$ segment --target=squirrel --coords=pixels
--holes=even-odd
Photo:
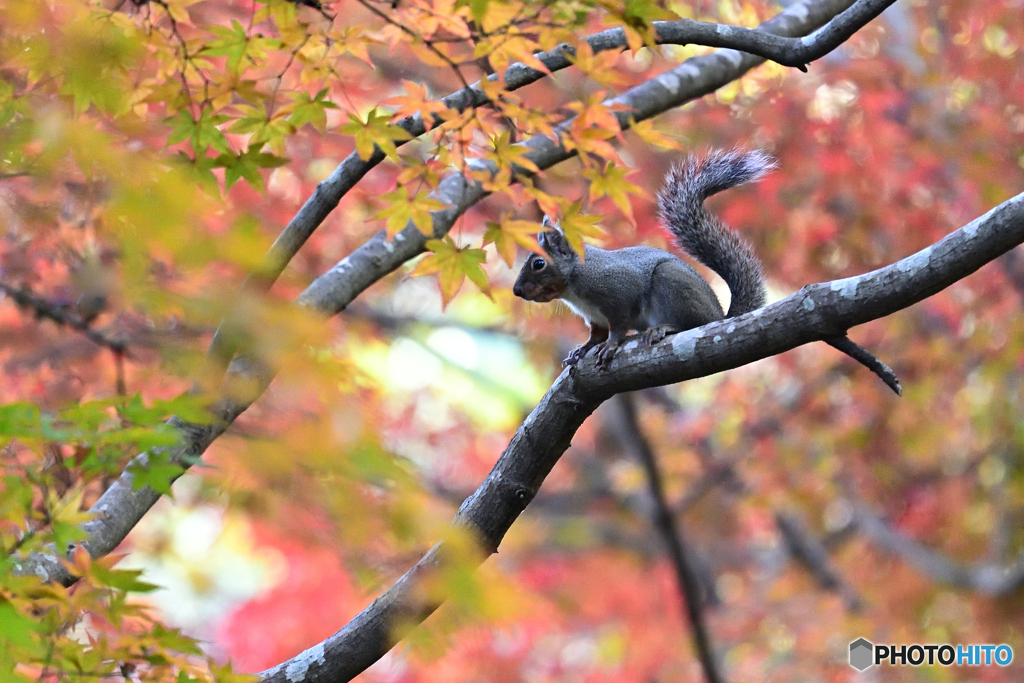
[[[629,330],[639,331],[641,341],[654,345],[669,335],[757,309],[766,304],[766,289],[762,266],[749,244],[705,208],[704,201],[717,192],[756,180],[776,167],[776,161],[762,151],[713,151],[702,157],[690,156],[671,170],[658,197],[658,213],[682,250],[723,277],[733,297],[726,314],[708,282],[692,267],[670,252],[642,245],[609,251],[585,244],[582,261],[557,226],[545,216],[546,231],[537,236],[545,255],[532,253],[524,264],[512,289],[515,295],[528,301],[545,302],[560,299],[589,324],[591,336],[562,362],[573,367],[596,346],[598,368],[606,369]],[[822,340],[859,362],[880,377],[898,395],[902,394],[901,384],[890,367],[844,334],[826,337]]]
[[[543,226],[553,228],[538,235],[538,242],[547,255],[532,253],[523,266],[513,288],[514,295],[529,301],[542,302],[560,299],[589,324],[591,336],[563,361],[563,366],[576,364],[596,346],[598,366],[606,369],[629,330],[641,332],[641,340],[651,345],[659,342],[667,335],[758,309],[766,303],[766,288],[761,264],[749,244],[705,208],[704,200],[720,191],[759,179],[777,166],[774,160],[762,151],[729,151],[715,150],[702,157],[690,156],[670,170],[658,198],[658,213],[682,250],[723,277],[733,297],[727,314],[708,283],[695,269],[671,252],[641,245],[608,251],[586,244],[582,261],[557,226],[545,217]]]

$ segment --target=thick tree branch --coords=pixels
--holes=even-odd
[[[652,448],[639,426],[633,394],[625,393],[619,395],[614,403],[620,415],[617,435],[623,446],[642,466],[645,472],[649,492],[655,507],[653,521],[668,549],[675,571],[683,610],[687,617],[692,631],[695,649],[709,683],[720,683],[724,681],[704,618],[704,608],[707,602],[701,583],[692,566],[685,539],[665,496],[661,473]]]
[[[563,371],[532,413],[527,417],[481,486],[460,508],[452,524],[476,532],[483,549],[494,552],[511,525],[530,502],[579,427],[598,405],[617,393],[683,381],[731,369],[811,342],[833,337],[854,326],[889,315],[937,293],[1024,241],[1024,194],[1020,194],[925,249],[891,265],[859,276],[808,286],[781,301],[739,317],[723,320],[675,335],[652,348],[633,340],[625,342],[607,370],[598,370],[591,360]],[[423,598],[419,588],[437,569],[446,549],[442,540],[392,587],[333,636],[289,661],[263,673],[264,679],[276,683],[348,681],[385,654],[413,624],[429,615],[439,605]]]

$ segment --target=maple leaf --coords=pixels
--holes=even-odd
[[[473,55],[475,60],[485,56],[496,71],[503,72],[512,62],[520,62],[545,74],[550,72],[546,66],[535,56],[540,46],[536,41],[513,29],[503,33],[499,33],[490,38],[479,41],[475,46]]]
[[[243,178],[258,192],[263,193],[264,189],[263,178],[259,171],[260,168],[272,168],[284,165],[288,159],[260,151],[262,144],[250,146],[243,154],[220,154],[216,160],[216,165],[225,168],[225,189],[230,189],[239,179]]]
[[[653,26],[653,21],[661,19],[669,19],[672,15],[660,6],[656,0],[598,0],[598,3],[608,11],[603,23],[612,26],[618,26],[624,29],[629,47],[634,53],[645,45],[656,50],[656,32]]]
[[[541,189],[534,186],[532,182],[530,183],[523,183],[524,194],[537,202],[539,207],[543,213],[550,216],[554,216],[559,214],[569,206],[569,202],[565,198],[545,192]]]
[[[671,151],[679,150],[684,147],[679,141],[660,132],[655,129],[653,120],[649,119],[638,123],[633,123],[631,129],[641,140],[662,150]]]
[[[171,462],[167,452],[153,452],[145,462],[132,462],[126,470],[132,475],[132,487],[137,490],[148,486],[158,493],[171,496],[170,484],[186,469],[180,465]]]
[[[210,26],[210,31],[219,38],[209,42],[199,51],[199,55],[212,56],[226,56],[229,71],[237,71],[249,47],[249,38],[245,28],[237,20],[233,20],[231,28],[216,26]]]
[[[273,113],[273,117],[269,116],[265,107],[243,104],[236,107],[242,115],[234,121],[228,129],[230,133],[250,134],[249,143],[250,147],[257,146],[261,143],[266,143],[276,151],[283,152],[286,138],[295,132],[296,128],[288,119],[287,110],[282,108]]]
[[[426,86],[407,80],[402,80],[403,85],[408,95],[397,96],[383,100],[382,105],[397,105],[398,109],[393,113],[393,120],[398,120],[408,116],[420,114],[427,130],[433,126],[434,120],[434,115],[442,116],[449,112],[449,108],[438,100],[428,97]]]
[[[369,56],[367,46],[378,41],[370,37],[358,26],[348,26],[341,30],[336,40],[331,47],[331,54],[340,55],[347,53],[364,62],[372,68],[374,65]]]
[[[95,560],[91,564],[89,573],[99,585],[107,586],[127,592],[144,593],[151,592],[157,589],[157,585],[142,581],[140,577],[144,573],[140,570],[134,570],[114,569],[113,565],[122,558],[114,556],[109,556],[105,558]]]
[[[589,197],[592,202],[604,197],[610,198],[613,202],[629,219],[631,223],[635,223],[631,205],[628,194],[632,194],[642,197],[648,197],[647,193],[640,187],[626,180],[627,174],[632,172],[625,168],[617,166],[612,162],[608,162],[603,169],[593,168],[584,169],[582,175],[591,181],[589,192]]]
[[[621,163],[622,161],[609,139],[617,136],[615,132],[597,128],[583,126],[580,119],[576,119],[570,127],[563,139],[563,143],[567,149],[577,151],[584,166],[590,166],[593,162],[590,155]]]
[[[552,115],[542,110],[524,106],[514,101],[509,101],[503,98],[496,102],[499,109],[507,117],[513,120],[517,129],[524,135],[542,134],[555,139],[554,124],[555,120]]]
[[[443,155],[439,154],[424,160],[416,157],[400,155],[403,166],[396,178],[396,185],[401,186],[410,186],[416,183],[423,183],[432,188],[436,188],[440,182],[442,173],[450,164],[443,159]]]
[[[607,104],[605,101],[606,91],[599,91],[589,95],[585,101],[573,102],[566,105],[568,109],[577,112],[577,116],[582,125],[588,127],[596,127],[615,132],[620,131],[620,125],[617,118],[613,112],[629,109],[628,107],[620,103]]]
[[[412,139],[411,135],[401,127],[389,123],[391,116],[385,113],[378,113],[376,106],[367,113],[367,117],[365,121],[352,114],[348,115],[350,122],[341,126],[339,130],[344,134],[353,136],[357,152],[362,160],[367,160],[373,155],[375,147],[379,148],[383,153],[393,160],[398,161],[397,150],[394,141],[406,141]]]
[[[491,147],[484,152],[484,158],[491,160],[497,167],[497,172],[493,178],[481,177],[485,182],[487,189],[494,191],[503,189],[511,183],[512,174],[516,166],[538,174],[541,170],[527,156],[532,150],[524,145],[511,143],[511,132],[507,131],[491,138]]]
[[[585,101],[571,103],[566,107],[578,113],[570,126],[564,141],[567,147],[578,151],[584,164],[589,165],[587,155],[592,154],[614,161],[620,161],[614,147],[606,141],[613,137],[621,137],[621,127],[614,113],[628,108],[618,103],[609,104],[604,101],[605,91],[600,91],[589,96]]]
[[[621,74],[615,71],[614,67],[619,58],[619,54],[614,51],[607,51],[595,54],[588,41],[583,40],[576,46],[576,53],[574,57],[570,57],[570,61],[589,77],[595,81],[607,87],[618,87],[627,82],[626,78]]]
[[[167,120],[172,124],[172,130],[168,136],[167,146],[189,139],[194,152],[198,156],[204,155],[209,146],[222,153],[230,153],[230,145],[218,126],[229,120],[228,116],[221,114],[213,114],[211,110],[207,108],[201,112],[199,120],[193,120],[188,112],[184,110]]]
[[[297,130],[307,123],[320,132],[325,134],[326,128],[326,109],[338,109],[337,105],[326,99],[330,88],[323,88],[312,96],[304,92],[292,93],[293,103],[283,110],[289,113],[287,120]]]
[[[457,293],[466,277],[479,287],[484,294],[492,298],[489,281],[486,274],[480,265],[486,261],[486,251],[478,248],[459,248],[449,235],[441,240],[428,240],[425,246],[432,252],[419,262],[412,272],[411,276],[419,276],[437,274],[439,287],[442,297],[442,305],[444,309]]]
[[[447,208],[448,205],[430,195],[429,191],[425,190],[419,192],[414,196],[410,196],[410,192],[404,187],[400,187],[380,197],[387,206],[376,214],[374,218],[385,218],[389,238],[404,229],[411,220],[424,235],[433,235],[433,220],[430,212]]]
[[[544,230],[543,226],[532,221],[510,219],[511,214],[505,214],[500,223],[488,222],[482,245],[494,244],[497,251],[509,267],[513,266],[515,259],[516,243],[527,249],[538,253],[542,251],[536,240],[536,235]]]
[[[48,492],[46,508],[55,543],[62,551],[71,544],[84,539],[88,536],[80,526],[94,516],[82,510],[84,490],[81,486],[76,486],[68,491],[63,497],[58,497],[56,493],[52,490]]]
[[[587,215],[582,213],[582,201],[575,201],[564,212],[559,222],[560,227],[570,245],[583,261],[584,248],[583,237],[602,237],[603,231],[596,225],[600,220],[600,216]]]

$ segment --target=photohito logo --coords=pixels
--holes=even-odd
[[[850,643],[849,656],[849,665],[861,672],[872,666],[886,663],[891,666],[919,666],[923,664],[949,666],[989,666],[993,665],[1006,666],[1013,661],[1013,649],[1005,644],[996,645],[988,644],[956,645],[946,644],[876,645],[862,637]]]

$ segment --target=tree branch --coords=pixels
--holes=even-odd
[[[848,609],[855,612],[861,610],[862,604],[856,593],[836,570],[826,547],[821,541],[808,531],[802,520],[792,513],[775,512],[776,525],[782,536],[791,555],[796,559],[816,578],[823,589],[834,592],[842,597]]]
[[[929,297],[970,274],[1024,241],[1024,197],[1021,193],[929,247],[891,265],[859,276],[807,286],[785,299],[742,316],[716,322],[669,337],[657,346],[644,346],[634,339],[626,342],[606,370],[600,370],[589,360],[563,372],[518,430],[480,488],[461,505],[452,525],[475,532],[484,551],[494,552],[514,521],[530,502],[580,426],[599,404],[617,393],[693,379],[744,365],[811,342],[833,337],[854,326],[888,315]],[[413,626],[439,607],[417,589],[437,571],[446,549],[442,540],[395,584],[334,635],[296,657],[262,673],[266,682],[348,681],[385,654]]]
[[[617,396],[616,406],[620,415],[618,437],[624,447],[642,466],[645,472],[649,492],[654,503],[654,523],[668,549],[675,571],[683,610],[689,621],[697,654],[709,683],[720,683],[725,680],[720,670],[703,613],[706,603],[705,592],[690,562],[686,541],[665,496],[661,473],[652,448],[639,426],[633,394],[624,393]]]
[[[975,591],[992,596],[1002,596],[1019,590],[1024,584],[1024,551],[1007,563],[984,562],[971,565],[955,562],[893,528],[878,515],[862,507],[856,512],[853,524],[856,529],[885,550],[902,558],[934,581]]]
[[[829,345],[846,354],[866,367],[874,373],[900,397],[902,394],[902,387],[898,378],[889,366],[866,349],[857,344],[844,335],[824,340]]]
[[[42,298],[35,296],[29,289],[16,287],[0,282],[0,290],[13,300],[18,306],[32,311],[37,317],[49,319],[59,325],[69,327],[79,332],[98,345],[109,349],[116,354],[125,354],[127,350],[127,344],[123,341],[114,338],[92,327],[88,320]]]

